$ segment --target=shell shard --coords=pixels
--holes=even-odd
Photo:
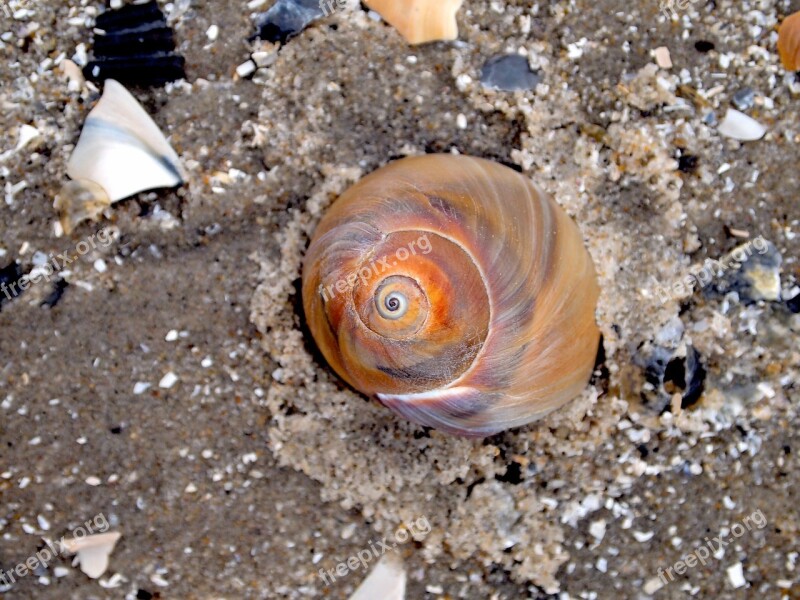
[[[457,39],[458,33],[456,14],[464,0],[365,0],[366,5],[377,12],[390,24],[411,44],[420,44],[428,42],[453,40]]]
[[[743,113],[734,109],[728,109],[724,118],[720,123],[718,127],[719,133],[726,137],[742,141],[755,141],[761,139],[765,134],[767,130],[762,124]]]
[[[401,559],[394,554],[386,554],[378,563],[369,575],[354,593],[350,596],[349,600],[374,600],[379,598],[383,600],[404,600],[407,576]]]
[[[103,575],[109,566],[109,558],[117,542],[122,537],[120,532],[109,532],[80,538],[75,538],[68,540],[61,540],[66,553],[77,555],[73,564],[79,563],[82,571],[91,578],[97,579]]]
[[[599,338],[594,313],[599,292],[594,267],[577,227],[563,210],[522,175],[490,161],[463,156],[433,155],[399,160],[364,178],[337,200],[319,224],[307,253],[303,271],[303,302],[309,328],[328,363],[348,383],[411,421],[458,435],[477,437],[524,425],[565,404],[584,388],[594,367]]]
[[[67,173],[71,178],[91,181],[103,188],[112,203],[149,189],[176,187],[184,182],[185,172],[177,155],[158,127],[137,101],[121,84],[114,80],[107,80],[100,100],[88,115],[81,135],[67,166]]]
[[[800,70],[800,11],[794,13],[786,18],[782,23],[779,29],[777,44],[780,58],[783,65],[788,71],[796,71]]]

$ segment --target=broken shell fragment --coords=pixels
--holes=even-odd
[[[67,173],[73,180],[62,189],[53,205],[61,212],[62,226],[67,233],[83,220],[96,217],[106,206],[140,192],[152,189],[176,187],[184,182],[186,175],[177,155],[155,123],[131,94],[116,80],[107,80],[100,100],[88,115],[82,132],[67,166]]]
[[[95,182],[83,179],[78,179],[69,182],[64,186],[56,197],[53,206],[59,212],[60,222],[64,233],[69,235],[78,224],[88,220],[96,220],[105,209],[111,205],[111,201],[103,188]]]
[[[455,40],[459,34],[456,19],[456,14],[464,0],[364,0],[367,6],[378,13],[390,24],[411,44],[420,44],[428,42],[448,40]]]
[[[158,127],[137,101],[121,84],[114,80],[107,80],[101,99],[87,117],[81,136],[67,166],[67,174],[73,179],[85,179],[95,182],[105,189],[112,203],[149,189],[174,187],[183,183],[185,175],[177,155]]]
[[[67,553],[77,555],[73,564],[80,563],[80,568],[88,577],[96,579],[103,575],[109,566],[109,557],[121,535],[119,532],[110,532],[90,536],[61,541]]]
[[[401,559],[395,555],[386,554],[378,563],[373,570],[354,593],[349,600],[373,600],[377,598],[384,600],[404,600],[407,575]]]
[[[719,133],[730,138],[742,141],[753,141],[761,139],[766,134],[766,129],[762,124],[743,113],[733,109],[729,109],[718,128]]]

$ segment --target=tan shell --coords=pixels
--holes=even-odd
[[[431,155],[400,160],[367,176],[338,199],[319,224],[306,255],[303,272],[303,304],[310,331],[330,365],[349,384],[412,421],[460,435],[483,436],[528,423],[571,400],[586,384],[593,369],[600,335],[593,316],[599,291],[593,265],[576,225],[557,204],[534,187],[528,179],[503,165],[465,156]]]
[[[779,30],[778,45],[778,49],[782,64],[789,71],[796,71],[800,70],[800,11],[787,17],[782,23]]]
[[[456,19],[456,14],[464,0],[365,0],[366,5],[377,12],[389,23],[411,44],[420,44],[434,41],[455,40],[459,34]]]

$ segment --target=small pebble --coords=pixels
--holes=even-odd
[[[165,374],[159,382],[159,387],[163,389],[171,389],[178,380],[178,377],[172,372],[167,372],[169,373]]]
[[[737,563],[727,568],[727,572],[728,578],[731,584],[735,588],[744,587],[747,583],[744,576],[743,571],[743,567],[742,563]]]
[[[241,78],[245,78],[251,75],[256,71],[257,67],[255,63],[251,60],[247,60],[236,68],[237,75]]]
[[[755,92],[749,88],[745,88],[738,91],[733,95],[732,100],[733,105],[740,111],[745,111],[753,107],[755,100]]]
[[[492,57],[484,64],[481,73],[481,82],[487,88],[506,91],[532,90],[541,80],[541,76],[530,69],[528,61],[525,57],[515,54]]]

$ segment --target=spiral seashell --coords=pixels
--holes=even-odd
[[[516,171],[489,161],[465,156],[431,155],[402,159],[374,172],[345,192],[325,215],[314,234],[304,262],[302,291],[305,314],[311,332],[327,361],[347,383],[412,421],[459,435],[481,437],[531,422],[566,403],[584,388],[594,366],[599,338],[594,313],[599,291],[594,268],[577,227],[560,207]]]
[[[800,12],[795,12],[784,20],[779,28],[778,43],[778,49],[780,58],[783,65],[788,71],[796,71],[800,70]]]

